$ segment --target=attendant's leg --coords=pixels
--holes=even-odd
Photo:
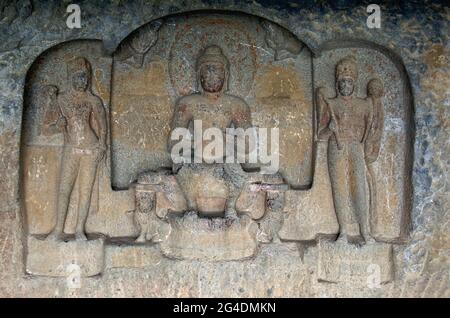
[[[93,186],[95,181],[98,163],[93,155],[83,155],[80,161],[79,184],[79,195],[78,216],[78,220],[76,230],[76,238],[84,240],[86,239],[85,232],[85,226],[90,206]]]
[[[79,156],[72,153],[72,148],[64,148],[63,153],[61,164],[61,171],[59,181],[59,187],[57,195],[57,209],[56,224],[52,232],[49,237],[55,239],[59,238],[63,234],[64,226],[68,209],[70,199],[73,188],[77,177],[79,164]]]
[[[334,205],[340,228],[340,236],[345,235],[348,241],[354,243],[360,242],[362,238],[360,232],[359,223],[355,213],[354,204],[352,197],[355,186],[351,162],[350,146],[347,144],[342,144],[342,149],[338,149],[334,140],[330,139],[328,150],[328,162]]]
[[[360,230],[362,234],[366,234],[367,230],[367,215],[369,208],[367,198],[367,182],[366,175],[367,175],[365,162],[364,157],[364,149],[362,144],[354,143],[352,147],[350,155],[353,174],[352,175],[352,182],[354,191],[352,193],[352,197],[354,216],[355,220],[359,223]]]

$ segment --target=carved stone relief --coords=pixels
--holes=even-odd
[[[75,41],[59,45],[42,55],[28,73],[22,149],[23,212],[26,217],[27,253],[26,272],[33,275],[64,276],[68,266],[74,262],[80,266],[84,276],[92,276],[114,267],[137,268],[152,264],[152,258],[209,261],[248,261],[257,256],[263,246],[298,248],[300,259],[306,250],[315,250],[318,282],[339,282],[362,278],[368,265],[375,264],[381,268],[382,282],[391,281],[394,274],[391,245],[405,242],[408,236],[410,207],[410,173],[411,107],[404,75],[386,55],[372,48],[329,49],[316,56],[289,31],[272,22],[247,15],[219,13],[194,13],[158,19],[141,27],[124,40],[112,56],[106,56],[99,41]],[[217,149],[208,153],[212,143],[202,132],[211,128],[221,133],[220,150],[239,149],[239,141],[226,139],[229,128],[260,132],[262,128],[277,133],[278,139],[267,138],[267,149],[277,156],[278,169],[268,172],[268,163],[260,158],[254,162],[228,162]],[[185,129],[194,140],[183,151],[183,161],[174,160],[173,154],[180,141],[171,137],[180,129]],[[202,131],[200,136],[195,134],[200,123]]]

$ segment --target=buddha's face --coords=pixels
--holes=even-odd
[[[200,79],[201,85],[204,91],[212,93],[220,92],[224,86],[225,78],[225,71],[224,66],[220,63],[204,63],[200,68]]]
[[[85,71],[79,71],[72,74],[72,87],[77,91],[84,91],[88,88],[89,80],[89,74]]]
[[[348,77],[345,77],[340,79],[337,82],[337,88],[339,92],[340,95],[345,96],[351,96],[354,90],[354,82],[352,78]]]

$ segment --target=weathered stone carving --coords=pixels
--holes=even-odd
[[[159,242],[163,241],[165,235],[167,235],[168,227],[162,220],[167,218],[168,213],[181,214],[188,208],[183,194],[179,188],[174,177],[169,175],[167,171],[144,173],[139,177],[138,182],[135,186],[135,195],[136,209],[133,211],[136,224],[139,229],[139,235],[136,241],[141,243],[147,241]]]
[[[383,101],[384,89],[380,78],[369,79],[367,83],[367,98],[357,98],[356,87],[358,80],[357,60],[353,57],[346,56],[336,63],[334,78],[336,94],[334,98],[327,98],[325,88],[319,87],[316,91],[316,103],[318,120],[315,147],[315,162],[313,183],[311,189],[304,191],[294,191],[290,190],[285,193],[284,210],[285,214],[283,224],[278,234],[283,241],[319,241],[318,279],[322,281],[343,282],[351,280],[364,282],[375,265],[381,274],[381,283],[392,281],[393,269],[391,246],[376,241],[400,242],[382,239],[374,230],[384,212],[380,198],[376,196],[381,175],[374,172],[382,148],[383,130],[385,119]],[[406,225],[401,223],[395,223],[399,235]],[[397,213],[396,220],[405,212],[401,210],[395,210],[390,213]],[[401,198],[408,193],[398,191],[395,195]],[[360,243],[354,246],[345,244],[344,240],[354,243]],[[388,229],[378,226],[377,230],[382,232]],[[335,242],[328,241],[339,235],[339,239]],[[365,247],[360,245],[365,242]]]
[[[25,169],[23,174],[24,208],[26,219],[26,272],[33,275],[54,276],[69,276],[75,270],[82,276],[93,276],[101,273],[104,266],[104,238],[99,237],[102,233],[89,231],[88,219],[94,217],[104,204],[103,195],[107,190],[103,183],[103,170],[108,169],[107,158],[108,129],[106,110],[110,63],[111,59],[101,55],[102,49],[97,41],[80,41],[61,46],[58,50],[52,50],[43,56],[34,67],[34,71],[29,79],[30,89],[27,93],[28,98],[27,109],[24,118],[24,127],[23,164]],[[39,114],[36,118],[29,114]],[[85,240],[88,234],[90,241]]]
[[[136,242],[145,242],[147,239],[152,240],[153,237],[156,237],[156,240],[159,240],[157,233],[151,233],[154,232],[150,228],[152,221],[152,212],[154,208],[155,204],[155,192],[151,191],[146,191],[146,189],[138,185],[135,189],[136,193],[136,209],[134,212],[134,218],[140,232]]]
[[[43,95],[45,96],[46,100],[44,108],[45,109],[45,113],[43,121],[42,134],[45,135],[52,135],[60,132],[64,130],[66,125],[66,119],[61,115],[61,111],[58,104],[57,100],[58,96],[58,87],[52,85],[48,85],[43,88]]]
[[[225,148],[220,149],[219,153],[213,152],[208,153],[204,151],[209,145],[203,138],[203,131],[209,128],[219,129],[226,136],[226,128],[233,124],[237,128],[248,129],[251,125],[250,109],[244,100],[227,93],[229,76],[229,62],[219,46],[213,45],[201,50],[196,65],[198,93],[182,97],[177,103],[171,126],[173,131],[182,128],[194,127],[192,148],[187,157],[183,154],[190,163],[175,163],[173,169],[182,192],[187,198],[187,210],[191,211],[183,216],[169,215],[168,220],[172,229],[167,241],[163,242],[161,247],[164,254],[171,257],[193,259],[204,258],[220,260],[245,258],[254,255],[256,247],[256,224],[249,218],[236,216],[232,193],[236,187],[230,180],[234,176],[227,163],[220,163],[221,156],[227,153]],[[168,144],[169,152],[173,150],[176,141],[170,139]],[[197,122],[201,123],[201,136],[195,131]],[[227,146],[226,139],[221,144]],[[211,220],[202,219],[201,217],[211,218]]]
[[[267,207],[269,198],[271,193],[285,192],[288,187],[280,176],[276,175],[262,175],[258,173],[250,173],[247,180],[240,193],[236,201],[236,210],[241,214],[246,214],[255,220],[259,220],[264,217]]]
[[[145,55],[155,44],[158,39],[158,31],[162,24],[162,20],[155,20],[133,33],[129,41],[123,43],[116,56],[117,60],[122,61],[136,68],[141,68],[143,64]]]
[[[82,276],[93,276],[113,268],[144,268],[162,260],[170,265],[171,259],[205,261],[253,261],[263,249],[295,251],[305,277],[315,265],[317,281],[329,282],[364,281],[368,265],[380,266],[382,284],[391,281],[394,274],[391,243],[403,243],[408,233],[408,168],[395,146],[406,148],[407,130],[394,130],[394,121],[407,125],[402,96],[390,81],[398,75],[398,71],[373,69],[370,63],[373,50],[356,48],[343,52],[333,49],[329,55],[316,57],[291,33],[272,22],[236,15],[198,13],[184,17],[172,17],[147,24],[127,37],[113,55],[114,64],[97,43],[74,43],[57,47],[56,54],[42,57],[43,66],[29,80],[31,89],[30,110],[25,110],[23,169],[24,206],[27,229],[26,272],[32,275],[67,276],[71,264],[80,265]],[[279,129],[279,170],[266,175],[262,163],[213,162],[226,152],[227,140],[222,140],[223,153],[209,152],[211,141],[194,135],[199,120],[202,131],[215,127],[226,136],[226,128],[258,128]],[[171,152],[177,142],[169,137],[178,127],[190,130],[195,140],[190,146],[189,162],[174,162]],[[367,91],[365,98],[360,98],[359,87]],[[327,92],[336,89],[336,96],[329,98]],[[151,48],[152,59],[144,59]],[[75,54],[79,45],[83,54]],[[359,58],[346,57],[350,53]],[[386,180],[387,187],[380,186]]]
[[[52,87],[48,88],[52,101],[57,101],[60,112],[59,116],[54,116],[55,110],[54,105],[46,115],[47,125],[56,126],[64,131],[64,144],[59,186],[56,225],[49,237],[59,239],[64,235],[66,218],[73,188],[76,183],[79,188],[77,216],[78,217],[75,228],[75,238],[85,240],[85,226],[90,206],[93,187],[96,175],[97,167],[104,155],[106,148],[106,123],[105,112],[101,100],[90,91],[91,79],[91,64],[84,58],[78,57],[69,63],[68,68],[71,83],[69,91],[62,94],[55,99],[56,90]],[[52,116],[56,117],[55,123],[50,120]]]
[[[364,240],[360,228],[362,215],[368,211],[365,188],[366,180],[366,161],[371,162],[376,161],[378,145],[373,144],[379,143],[383,118],[380,118],[381,111],[374,111],[374,105],[381,105],[379,99],[382,95],[382,85],[374,80],[369,87],[378,86],[378,91],[376,96],[372,94],[370,98],[364,99],[355,96],[354,89],[358,74],[357,66],[355,58],[350,56],[343,59],[336,65],[336,98],[326,98],[321,88],[317,89],[317,101],[320,117],[318,127],[319,139],[329,139],[328,148],[328,164],[335,208],[340,226],[340,234],[347,237],[348,241],[355,242],[360,242]],[[369,182],[371,195],[375,193],[375,186]],[[375,198],[370,198],[369,202],[373,202]]]
[[[251,116],[249,107],[241,98],[227,94],[229,73],[229,63],[219,46],[211,46],[204,49],[197,61],[197,67],[198,89],[201,93],[186,96],[179,100],[176,107],[172,124],[172,129],[183,128],[189,128],[190,123],[201,122],[202,131],[213,127],[222,130],[223,136],[227,134],[226,130],[232,123],[237,128],[248,129],[251,125]],[[192,152],[193,157],[192,164],[185,164],[178,173],[178,178],[183,191],[187,196],[189,208],[207,216],[224,216],[229,193],[229,187],[225,181],[223,164],[213,164],[207,163],[219,159],[216,154],[205,154],[204,148],[209,144],[203,140],[203,136],[195,136]],[[174,141],[169,141],[169,151],[171,153]],[[220,155],[227,154],[224,148]],[[226,140],[223,140],[222,145],[226,145]]]
[[[269,47],[274,50],[274,60],[282,60],[288,58],[295,58],[300,52],[303,48],[303,44],[291,33],[279,26],[275,24],[265,20],[260,22],[266,33],[265,39]]]

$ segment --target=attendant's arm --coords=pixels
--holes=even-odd
[[[367,93],[368,97],[367,100],[370,104],[369,108],[368,125],[366,134],[364,138],[365,154],[367,162],[371,163],[377,160],[378,155],[380,150],[384,124],[384,113],[382,101],[382,98],[384,94],[384,90],[383,83],[378,79],[373,79],[369,81],[367,88]]]
[[[373,98],[369,98],[371,106],[369,113],[367,117],[366,128],[365,134],[363,140],[365,151],[365,155],[367,162],[371,163],[376,161],[380,149],[381,143],[383,124],[383,115],[381,100]]]
[[[369,98],[370,105],[369,109],[367,113],[364,117],[365,123],[365,129],[363,137],[363,142],[364,144],[367,140],[370,133],[372,132],[374,123],[373,120],[372,102]]]
[[[98,126],[98,134],[99,142],[102,147],[106,147],[107,123],[106,125],[106,114],[102,101],[97,97],[92,111],[94,119],[96,122]]]

